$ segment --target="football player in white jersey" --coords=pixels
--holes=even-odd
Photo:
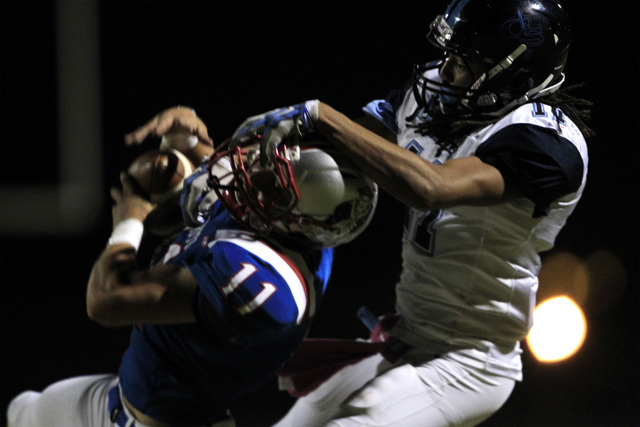
[[[478,424],[492,415],[505,403],[517,382],[523,379],[520,343],[530,330],[541,261],[539,254],[553,247],[554,241],[581,197],[586,182],[588,159],[585,137],[592,133],[582,120],[588,113],[579,108],[590,103],[566,95],[563,72],[571,39],[570,22],[562,6],[551,0],[528,1],[455,0],[431,24],[427,39],[445,54],[443,60],[416,66],[412,80],[402,90],[394,91],[385,99],[373,101],[364,108],[367,118],[357,123],[318,99],[248,118],[234,135],[238,144],[257,132],[264,132],[262,155],[264,163],[281,141],[313,130],[321,132],[385,190],[408,206],[402,249],[403,269],[396,287],[396,317],[384,319],[389,348],[345,367],[312,390],[296,390],[302,395],[277,426],[457,426]]]

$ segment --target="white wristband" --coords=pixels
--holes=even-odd
[[[187,152],[193,149],[197,145],[198,141],[198,136],[189,133],[179,132],[174,132],[162,136],[160,147],[161,150],[168,150],[172,148],[182,152]]]
[[[109,238],[107,246],[122,243],[126,243],[134,247],[137,252],[141,242],[144,229],[143,223],[139,220],[134,218],[129,218],[118,223],[114,228],[111,237]]]

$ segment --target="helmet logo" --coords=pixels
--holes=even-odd
[[[529,18],[523,15],[522,11],[518,9],[518,16],[509,19],[504,22],[501,27],[501,31],[506,37],[519,39],[521,43],[525,44],[528,47],[534,47],[543,43],[545,39],[541,25],[536,26],[532,26]]]
[[[438,16],[430,25],[431,30],[437,30],[436,39],[440,45],[445,46],[451,39],[453,35],[453,30],[442,16]]]

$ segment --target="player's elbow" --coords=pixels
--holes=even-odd
[[[88,294],[86,307],[88,317],[92,320],[104,327],[112,328],[131,325],[125,319],[125,317],[119,308],[122,304],[119,303],[117,298],[111,296],[107,298],[92,298]]]
[[[126,299],[122,291],[124,287],[121,281],[123,269],[118,269],[108,268],[111,264],[103,259],[96,263],[90,276],[87,288],[86,299],[86,310],[89,318],[103,326],[110,327],[125,326],[126,310]]]
[[[120,326],[116,316],[113,311],[113,310],[108,307],[107,304],[103,304],[89,303],[88,301],[87,308],[87,314],[89,318],[102,326],[107,327],[115,327]]]
[[[90,319],[95,322],[103,326],[107,327],[111,327],[111,323],[108,316],[106,316],[104,311],[95,306],[91,305],[87,305],[87,314]]]
[[[396,192],[396,197],[409,207],[422,211],[428,211],[438,209],[445,207],[448,197],[446,186],[444,183],[435,183],[432,181],[423,180],[423,181],[416,180],[411,187],[406,187],[406,192]]]

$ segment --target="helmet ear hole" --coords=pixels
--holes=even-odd
[[[294,201],[293,195],[289,192],[284,192],[282,186],[274,173],[268,170],[262,170],[251,173],[252,188],[257,199],[268,209],[273,208],[281,210],[288,209]]]

